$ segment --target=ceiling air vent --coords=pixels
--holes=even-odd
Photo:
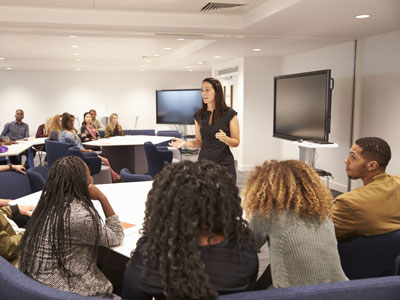
[[[236,8],[248,5],[246,4],[227,3],[222,3],[210,2],[204,6],[201,10],[202,12],[215,10],[219,9]]]

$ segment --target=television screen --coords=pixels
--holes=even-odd
[[[306,140],[316,142],[328,142],[328,137],[330,130],[331,98],[331,89],[330,85],[331,79],[331,70],[322,70],[319,71],[279,76],[274,77],[274,129],[273,136],[276,137],[291,140]]]
[[[183,90],[156,90],[156,114],[157,118],[156,123],[159,124],[194,124],[194,119],[193,115],[202,107],[202,97],[200,89],[187,89]]]

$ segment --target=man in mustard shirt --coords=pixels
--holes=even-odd
[[[339,240],[344,240],[356,235],[372,236],[386,233],[400,229],[400,176],[388,175],[385,170],[391,158],[391,152],[390,147],[387,142],[382,139],[375,137],[365,137],[355,141],[349,152],[349,156],[345,159],[346,171],[350,179],[361,179],[363,182],[363,186],[339,196],[335,199],[333,206],[333,214],[332,218],[335,226],[336,235]]]

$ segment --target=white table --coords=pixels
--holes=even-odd
[[[36,138],[30,137],[25,141],[21,140],[19,141],[15,144],[10,145],[6,145],[4,146],[8,147],[8,151],[3,153],[0,153],[0,157],[12,156],[16,156],[31,148],[32,146],[44,144],[46,138]],[[29,167],[34,167],[33,158],[30,152],[28,155],[28,163]]]
[[[129,258],[132,250],[135,249],[137,240],[140,237],[139,230],[142,226],[145,210],[145,202],[147,198],[147,195],[152,186],[152,181],[146,181],[144,182],[138,182],[96,185],[107,197],[116,214],[119,216],[121,222],[135,224],[135,226],[124,230],[125,235],[124,240],[122,245],[116,247],[112,247],[111,249]],[[40,191],[12,201],[11,200],[10,205],[17,204],[32,205],[36,205],[40,198],[41,192]],[[93,201],[95,207],[104,221],[104,214],[99,201]]]
[[[149,141],[154,144],[158,144],[172,139],[174,137],[156,136],[135,135],[133,136],[118,136],[109,138],[97,139],[99,140],[83,143],[87,145],[102,147],[102,155],[108,159],[113,169],[119,174],[122,168],[128,168],[132,174],[144,174],[148,172],[148,168],[146,156],[144,150],[144,143]]]

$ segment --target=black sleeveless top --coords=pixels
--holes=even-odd
[[[221,165],[225,166],[234,165],[234,158],[230,150],[229,146],[224,143],[220,141],[215,137],[216,133],[220,130],[224,131],[229,138],[230,136],[230,129],[229,124],[231,120],[237,113],[234,109],[228,108],[223,114],[219,120],[215,121],[215,116],[213,113],[211,125],[209,125],[209,122],[211,111],[206,111],[203,116],[199,123],[200,127],[200,131],[202,140],[202,145],[199,156],[199,159],[207,159],[215,162]]]

